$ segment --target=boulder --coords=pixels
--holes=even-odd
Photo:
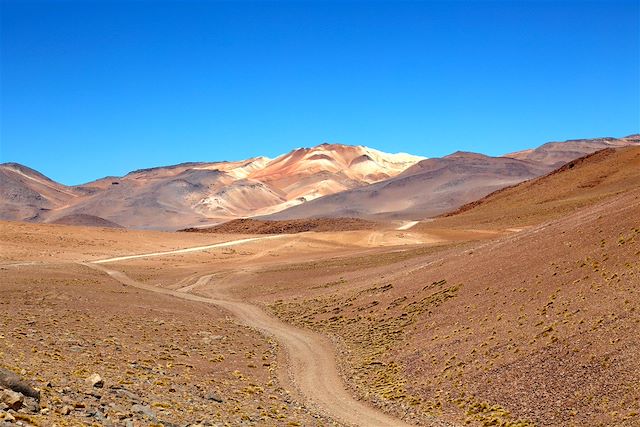
[[[90,384],[93,387],[98,388],[102,388],[104,385],[104,381],[100,375],[96,373],[94,373],[86,379],[86,382]]]
[[[0,392],[0,399],[9,409],[13,409],[15,411],[19,410],[23,405],[24,399],[24,395],[20,393],[10,390],[4,390]]]

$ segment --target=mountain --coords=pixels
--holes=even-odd
[[[496,190],[522,182],[548,173],[566,162],[608,147],[636,146],[640,144],[640,135],[632,135],[624,138],[601,138],[590,140],[575,140],[549,143],[535,149],[498,157],[491,157],[476,153],[458,152],[442,158],[431,158],[420,161],[399,175],[380,182],[327,196],[275,213],[264,218],[278,220],[311,217],[357,217],[371,219],[422,219],[443,214],[491,193]]]
[[[640,145],[640,134],[634,134],[621,138],[613,138],[609,137],[603,138],[569,140],[562,142],[549,142],[535,149],[526,150],[507,154],[504,157],[540,162],[551,166],[558,167],[565,163],[582,156],[607,148],[613,148],[631,145]]]
[[[604,148],[640,145],[640,135],[631,135],[623,138],[599,138],[547,143],[537,148],[496,157],[466,152],[457,152],[442,158],[429,159],[402,153],[390,154],[366,147],[335,144],[323,144],[310,148],[299,148],[275,158],[257,157],[240,161],[198,162],[136,170],[122,177],[107,177],[81,185],[69,187],[55,182],[33,170],[15,163],[0,164],[0,219],[51,222],[70,215],[91,215],[126,227],[146,229],[176,229],[211,225],[237,218],[256,217],[285,220],[312,217],[354,217],[370,219],[421,219],[443,214],[500,189],[546,174],[566,162]]]
[[[507,158],[496,158],[474,153],[458,152],[445,157],[422,160],[397,176],[381,182],[323,197],[269,216],[270,219],[289,219],[309,217],[353,217],[391,219],[399,218],[408,219],[420,219],[440,214],[496,190],[540,175],[549,171],[550,167],[533,162]]]
[[[483,198],[462,206],[458,209],[437,220],[438,227],[454,228],[472,226],[476,228],[497,227],[522,227],[560,218],[582,208],[623,193],[640,188],[640,145],[618,148],[607,148],[572,161],[544,176],[497,191]]]
[[[89,215],[128,227],[156,229],[174,229],[224,221],[235,218],[275,212],[318,197],[368,184],[394,176],[424,158],[405,154],[389,154],[365,147],[334,144],[324,144],[311,148],[300,148],[273,159],[258,157],[236,162],[195,162],[133,171],[122,177],[106,177],[80,186],[70,187],[57,183],[33,170],[14,163],[0,164],[0,195],[4,203],[0,211],[0,219],[51,222],[70,215]]]
[[[82,191],[70,188],[51,180],[37,171],[16,163],[5,163],[0,166],[0,198],[2,205],[0,219],[14,219],[37,220],[45,213],[66,207],[83,194]]]

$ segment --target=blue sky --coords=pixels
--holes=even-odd
[[[275,156],[296,147],[332,142],[368,146],[391,152],[403,151],[433,157],[464,149],[495,155],[539,145],[550,140],[605,136],[621,136],[640,131],[640,1],[525,1],[319,2],[109,1],[51,1],[1,0],[1,37],[0,160],[21,162],[69,185],[108,175],[120,175],[134,169],[190,161],[234,160],[257,155]]]

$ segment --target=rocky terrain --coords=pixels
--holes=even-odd
[[[76,264],[55,263],[49,264],[3,266],[0,282],[3,297],[0,303],[0,368],[17,374],[40,392],[39,400],[2,390],[0,408],[0,420],[12,424],[51,426],[58,425],[170,426],[203,425],[331,425],[322,416],[298,402],[282,387],[276,374],[278,344],[252,329],[238,325],[213,307],[180,301],[127,287],[89,268]],[[7,389],[6,382],[0,381],[0,387]]]

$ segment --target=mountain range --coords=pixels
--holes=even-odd
[[[237,218],[257,216],[268,219],[288,219],[318,217],[354,217],[372,219],[424,219],[448,212],[499,189],[546,174],[569,161],[606,148],[640,145],[640,134],[619,138],[583,139],[548,143],[534,149],[492,157],[477,153],[459,152],[440,158],[426,158],[403,153],[389,154],[367,147],[336,144],[323,144],[310,148],[299,148],[273,159],[258,157],[240,161],[196,162],[133,171],[122,177],[107,177],[78,186],[65,186],[28,167],[15,163],[0,164],[0,219],[39,222],[76,223],[146,229],[174,229],[206,226]]]

